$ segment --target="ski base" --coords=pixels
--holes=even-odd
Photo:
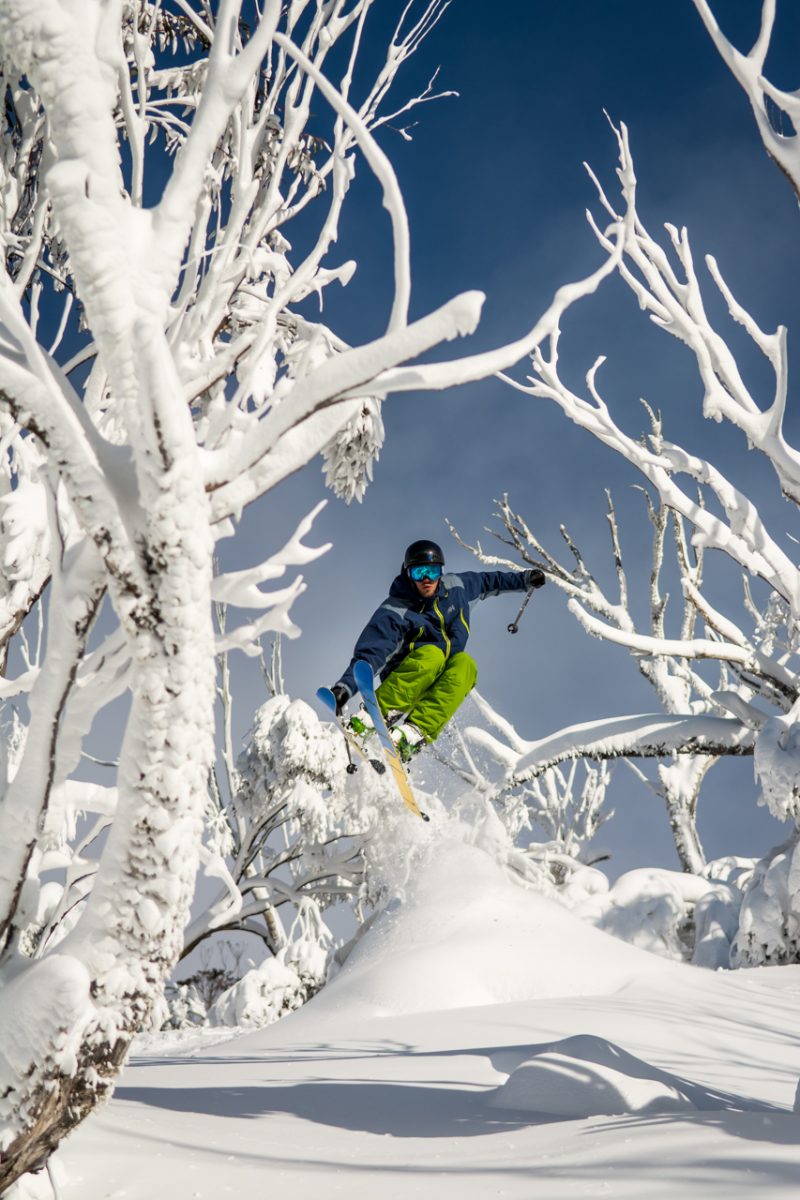
[[[354,667],[354,678],[376,730],[387,762],[392,772],[401,798],[409,810],[424,821],[429,821],[429,816],[420,809],[413,794],[409,781],[398,752],[391,738],[375,694],[374,675],[371,666],[363,660],[358,660]]]

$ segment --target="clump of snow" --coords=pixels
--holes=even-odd
[[[800,729],[791,716],[780,714],[765,721],[756,740],[754,754],[754,769],[761,788],[759,802],[765,804],[778,820],[797,820],[800,815]]]
[[[354,499],[360,502],[373,475],[373,464],[378,460],[385,436],[380,405],[375,399],[365,398],[356,416],[350,419],[323,450],[323,466],[326,484],[336,496],[349,504]]]
[[[48,573],[48,559],[50,548],[50,536],[47,506],[47,493],[43,483],[30,479],[20,479],[15,489],[0,497],[0,612],[3,626],[14,613],[26,610],[32,596],[41,586]]]
[[[589,1035],[577,1035],[546,1045],[515,1069],[488,1103],[494,1108],[511,1109],[576,1119],[597,1115],[618,1115],[628,1113],[680,1112],[696,1107],[679,1086],[679,1081],[601,1037]]]
[[[596,918],[597,927],[645,950],[678,960],[684,959],[691,935],[688,926],[688,910],[714,887],[698,876],[659,869],[642,868],[625,873],[601,900]]]

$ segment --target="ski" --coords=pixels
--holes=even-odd
[[[369,714],[372,719],[383,749],[385,758],[392,772],[402,799],[410,811],[426,822],[430,819],[419,807],[415,799],[406,773],[397,750],[391,738],[375,694],[373,670],[366,661],[358,660],[354,667],[354,678]]]
[[[384,774],[386,769],[385,763],[379,759],[370,757],[361,744],[336,711],[336,700],[330,688],[320,686],[315,694],[317,698],[331,713],[347,744],[362,760],[366,762],[379,774]],[[347,770],[352,774],[357,768],[351,757]]]

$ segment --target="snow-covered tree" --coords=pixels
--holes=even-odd
[[[583,554],[563,525],[560,532],[573,560],[566,563],[553,555],[504,495],[495,514],[502,526],[494,535],[515,554],[513,559],[490,553],[479,543],[470,546],[453,530],[454,536],[485,564],[515,566],[521,562],[544,566],[550,580],[569,598],[570,608],[581,624],[587,611],[623,634],[639,634],[621,543],[618,518],[611,496],[607,491],[607,519],[617,590],[612,597],[591,571]],[[704,557],[703,548],[691,545],[685,522],[663,504],[654,504],[648,492],[642,489],[652,533],[651,567],[647,588],[648,636],[665,639],[670,596],[663,583],[664,558],[668,542],[672,542],[678,575],[682,585],[679,640],[691,641],[699,621],[698,609],[689,597],[702,587]],[[686,872],[701,872],[706,862],[696,823],[700,787],[717,757],[713,754],[668,753],[657,743],[637,746],[638,756],[659,758],[654,779],[647,775],[631,757],[622,756],[635,773],[665,804],[679,860]],[[666,714],[715,714],[719,710],[713,699],[716,689],[693,668],[691,660],[673,655],[645,656],[632,644],[627,647],[639,671],[650,684]],[[729,686],[728,666],[722,662],[716,686],[717,694]],[[649,411],[654,436],[661,437],[661,418]],[[608,756],[615,757],[614,746],[609,747]]]
[[[685,621],[673,637],[657,622],[644,633],[629,620],[625,604],[610,606],[592,591],[592,579],[579,577],[569,607],[587,631],[636,655],[645,674],[674,681],[661,698],[667,713],[595,721],[558,732],[525,747],[512,770],[520,778],[570,758],[657,757],[753,754],[761,800],[779,820],[794,822],[795,834],[752,875],[742,906],[742,923],[733,952],[735,962],[785,961],[797,959],[798,875],[792,867],[800,840],[800,672],[799,665],[800,571],[781,533],[769,529],[746,489],[713,462],[666,440],[659,418],[644,439],[623,430],[601,393],[598,377],[602,357],[588,371],[583,395],[568,385],[560,368],[560,330],[554,329],[547,345],[533,351],[531,374],[525,382],[503,375],[519,391],[557,403],[566,416],[634,466],[681,533],[679,545],[691,546],[695,557],[680,563]],[[800,500],[800,453],[789,444],[783,429],[789,389],[786,328],[766,333],[733,294],[713,256],[705,256],[706,269],[732,320],[740,326],[771,370],[774,394],[761,404],[747,385],[730,338],[712,320],[686,230],[667,225],[666,246],[650,233],[637,208],[637,183],[625,125],[618,128],[620,203],[612,200],[593,174],[607,224],[589,220],[599,243],[653,325],[681,341],[694,357],[703,387],[705,417],[733,424],[770,465],[782,495],[796,506]],[[721,34],[705,0],[695,1],[722,54],[750,96],[766,146],[797,189],[797,136],[779,134],[770,121],[765,97],[796,116],[797,99],[771,86],[762,74],[775,14],[774,0],[764,0],[760,35],[749,56],[739,54]],[[732,560],[743,581],[738,612],[732,612],[730,586],[714,590],[708,565],[713,552]],[[519,523],[519,547],[541,556],[543,547],[523,523]],[[674,710],[674,682],[686,683],[684,711]],[[556,580],[567,591],[574,583],[556,569]],[[710,664],[717,679],[704,677],[703,664]],[[705,570],[697,573],[698,556],[704,556]]]
[[[412,0],[365,94],[354,97],[354,74],[371,0],[215,2],[128,0],[1,0],[0,65],[4,95],[0,211],[5,260],[0,276],[0,410],[4,467],[0,551],[6,572],[0,626],[4,645],[49,578],[44,647],[0,686],[2,699],[18,699],[28,719],[15,754],[4,756],[0,813],[0,1151],[0,1189],[44,1160],[59,1140],[105,1095],[183,946],[183,930],[194,886],[212,761],[216,654],[230,648],[253,652],[265,630],[295,631],[289,613],[302,581],[271,591],[263,588],[316,557],[299,536],[261,565],[214,574],[214,543],[235,536],[242,509],[321,453],[330,482],[345,499],[360,495],[381,442],[380,404],[392,391],[445,386],[510,366],[541,340],[571,298],[594,289],[610,267],[563,292],[524,338],[498,351],[428,367],[406,365],[430,348],[474,329],[483,297],[469,292],[410,322],[409,230],[396,177],[373,131],[433,95],[432,88],[393,111],[387,97],[398,71],[445,9],[445,0]],[[380,184],[394,244],[393,295],[383,335],[354,347],[297,307],[332,284],[347,284],[355,264],[329,261],[359,154]],[[126,696],[128,713],[114,787],[76,782],[83,741],[100,709]],[[78,838],[63,892],[47,894],[40,874]],[[286,226],[314,203],[318,224],[307,245],[291,248]],[[215,601],[233,616],[224,631],[213,624]],[[65,837],[65,822],[94,813],[87,826]],[[87,837],[99,851],[88,869]]]

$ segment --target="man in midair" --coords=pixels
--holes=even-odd
[[[401,757],[407,762],[419,749],[435,740],[477,681],[477,664],[465,650],[470,628],[470,608],[476,601],[508,591],[527,591],[545,584],[545,574],[538,566],[521,571],[501,571],[445,573],[443,549],[431,540],[418,540],[406,549],[402,569],[391,585],[388,596],[374,613],[357,640],[350,665],[332,689],[340,714],[356,690],[353,672],[354,662],[364,659],[383,680],[375,693]],[[350,723],[355,733],[363,734],[370,722],[364,713],[352,717]]]

